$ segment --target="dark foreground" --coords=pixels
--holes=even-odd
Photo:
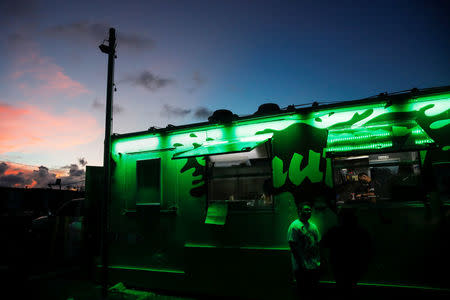
[[[101,284],[90,279],[81,272],[76,269],[67,269],[36,275],[26,279],[22,278],[23,282],[12,282],[10,279],[8,286],[2,287],[3,294],[15,295],[9,299],[22,299],[75,300],[91,300],[101,299]],[[400,288],[396,287],[359,285],[355,292],[355,299],[378,299],[376,300],[390,299],[394,296],[404,299],[449,299],[450,294],[450,290],[436,290],[413,288]],[[206,295],[185,295],[175,294],[165,291],[150,291],[134,289],[119,283],[114,290],[108,293],[108,299],[135,300],[148,300],[152,299],[165,300],[188,299],[226,299],[223,297],[213,297]],[[333,283],[322,282],[322,287],[320,292],[315,299],[337,299],[335,289]]]

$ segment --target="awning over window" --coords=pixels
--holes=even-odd
[[[223,154],[228,153],[247,152],[251,151],[260,145],[266,142],[271,136],[265,135],[260,136],[256,135],[252,137],[244,138],[239,139],[241,140],[229,141],[218,141],[206,142],[198,147],[191,149],[183,151],[178,152],[173,155],[172,159],[177,159],[193,157],[213,155]]]

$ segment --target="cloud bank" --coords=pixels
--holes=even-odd
[[[21,107],[13,106],[0,102],[0,153],[15,152],[22,152],[26,153],[38,151],[51,151],[65,149],[78,145],[86,144],[94,140],[103,132],[102,128],[97,122],[95,118],[87,113],[75,109],[71,109],[61,113],[55,114],[44,111],[37,107],[32,105],[25,105]]]
[[[44,166],[32,166],[19,164],[11,162],[0,162],[0,186],[6,187],[27,188],[48,188],[50,184],[54,184],[57,178],[61,179],[61,184],[64,189],[71,189],[75,187],[84,186],[85,174],[84,166],[88,163],[84,158],[80,158],[78,164],[74,163],[60,169],[55,169],[51,170]]]

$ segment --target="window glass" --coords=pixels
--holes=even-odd
[[[160,203],[160,159],[151,159],[147,160],[137,161],[137,183],[136,204],[156,203]]]
[[[235,153],[210,156],[208,160],[208,198],[209,202],[227,202],[230,209],[268,209],[273,207],[273,199],[270,194],[270,190],[272,175],[269,151],[270,144],[267,142],[249,152]]]
[[[334,164],[334,180],[337,192],[337,199],[338,203],[354,201],[367,201],[371,202],[382,201],[421,201],[423,196],[420,178],[420,163],[418,152],[399,152],[397,153],[384,153],[358,156],[336,157],[333,162]]]

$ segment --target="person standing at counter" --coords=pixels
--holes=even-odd
[[[358,174],[358,178],[359,184],[357,187],[355,191],[356,197],[356,199],[374,199],[375,197],[375,191],[371,177],[370,177],[365,173],[363,172]]]
[[[298,210],[298,214],[299,218],[292,222],[289,227],[287,235],[288,242],[291,250],[291,256],[292,266],[297,286],[298,293],[307,299],[312,297],[314,292],[316,292],[319,280],[320,255],[319,248],[320,234],[315,224],[309,221],[312,213],[312,208],[311,204],[307,202],[299,203]]]

